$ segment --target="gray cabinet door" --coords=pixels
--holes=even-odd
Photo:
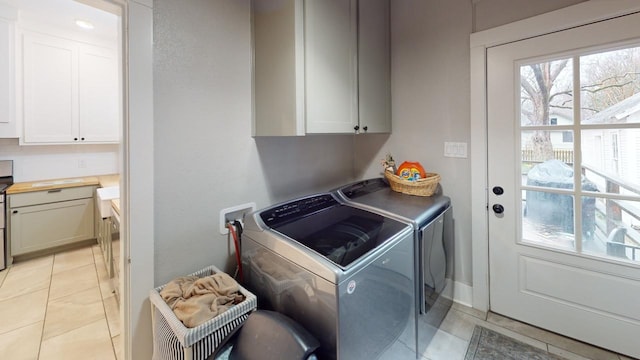
[[[390,17],[389,0],[367,0],[359,2],[358,47],[359,110],[359,124],[361,132],[372,133],[391,133],[391,107],[390,24]]]
[[[358,122],[357,63],[357,2],[353,0],[334,0],[330,1],[305,1],[305,22],[304,26],[305,42],[306,118],[307,133],[353,133]]]
[[[92,198],[13,208],[8,215],[10,219],[10,230],[11,252],[10,256],[14,256],[93,238],[94,234],[94,202]]]

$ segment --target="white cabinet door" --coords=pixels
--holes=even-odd
[[[104,48],[86,45],[80,45],[79,52],[79,136],[83,142],[115,142],[119,140],[120,107],[119,102],[117,57],[114,51]]]
[[[366,0],[359,2],[358,40],[359,118],[360,132],[373,133],[391,133],[391,99],[390,66],[390,17],[389,0]]]
[[[117,54],[114,50],[38,33],[24,32],[23,37],[23,90],[24,96],[22,143],[29,144],[102,143],[114,143],[119,141],[121,108],[119,98],[120,86]]]
[[[305,32],[305,71],[306,105],[306,133],[353,133],[358,121],[357,66],[357,0],[328,0],[326,1],[306,1],[304,10]]]
[[[2,18],[0,18],[0,138],[8,138],[17,137],[17,131],[15,115],[15,68],[14,59],[15,55],[14,46],[14,30],[15,26],[13,21]]]
[[[69,40],[32,33],[23,33],[23,60],[24,124],[24,143],[56,143],[77,141],[78,133],[78,109],[77,64],[77,47],[75,43]]]

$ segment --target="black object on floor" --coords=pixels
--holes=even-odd
[[[537,348],[483,327],[476,325],[465,356],[465,360],[527,360],[531,359],[540,360],[562,360],[563,358],[547,352],[541,349]]]
[[[241,327],[227,341],[232,344],[230,352],[226,351],[228,346],[221,346],[220,353],[214,353],[209,359],[250,360],[277,360],[284,359],[297,360],[316,359],[314,353],[320,346],[319,341],[300,325],[287,316],[273,311],[257,310],[251,314]]]

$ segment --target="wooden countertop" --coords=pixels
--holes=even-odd
[[[15,183],[8,188],[6,192],[8,195],[15,194],[39,191],[46,191],[56,189],[86,186],[99,186],[101,187],[120,186],[120,176],[117,174],[109,174],[111,175],[87,176],[88,177],[75,178],[57,179]],[[120,202],[118,198],[111,201],[113,209],[118,213],[120,215]]]
[[[6,191],[8,195],[21,193],[41,191],[46,191],[56,189],[86,186],[99,186],[100,183],[97,177],[93,176],[86,176],[88,177],[46,180],[27,182],[15,183],[9,187]]]
[[[120,184],[120,176],[117,174],[112,174],[110,175],[103,175],[97,176],[100,186],[102,187],[119,186]]]

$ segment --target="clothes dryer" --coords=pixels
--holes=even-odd
[[[452,304],[453,296],[454,246],[452,209],[450,198],[442,194],[442,189],[439,185],[434,195],[428,197],[408,195],[393,191],[382,177],[354,182],[341,187],[333,191],[339,199],[345,203],[371,211],[411,224],[414,235],[416,258],[416,271],[418,308],[422,316],[429,324],[438,327]]]

